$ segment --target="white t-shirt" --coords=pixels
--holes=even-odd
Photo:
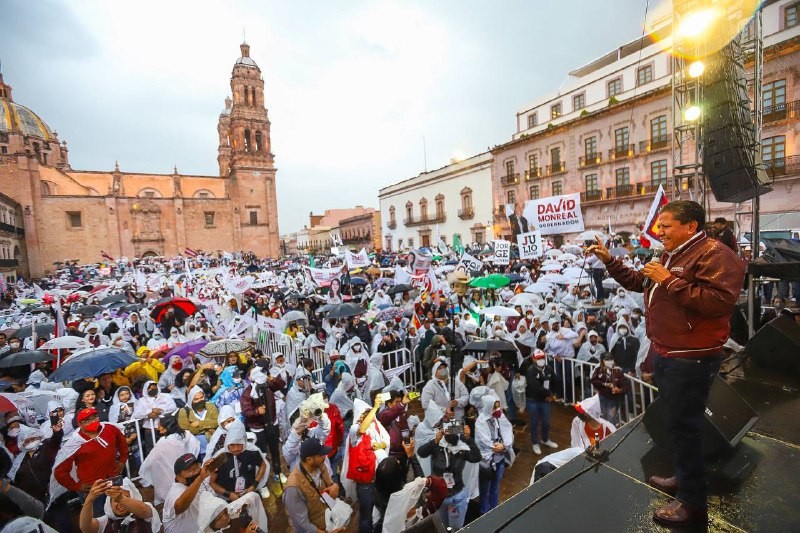
[[[179,515],[175,515],[175,502],[183,493],[188,487],[182,483],[174,482],[165,497],[162,516],[163,516],[163,523],[164,533],[180,533],[193,532],[198,529],[198,522],[200,506],[200,501],[199,494],[195,497],[186,511]]]

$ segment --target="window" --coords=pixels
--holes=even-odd
[[[653,161],[651,164],[651,185],[656,186],[660,184],[665,185],[667,184],[667,160],[660,160],[658,161]]]
[[[481,244],[483,244],[484,239],[483,235],[484,236],[483,232],[479,231],[476,231],[475,234],[475,242]]]
[[[396,221],[395,214],[396,216],[396,211],[394,206],[390,206],[389,211],[390,224],[394,225],[395,223],[396,225]]]
[[[428,209],[427,211],[428,205],[427,200],[423,198],[419,203],[420,207],[421,219],[425,221],[428,217]]]
[[[262,135],[260,131],[257,131],[255,135],[256,147],[256,151],[260,152],[263,150],[262,141]]]
[[[258,212],[256,211],[250,211],[249,213],[250,225],[258,225]]]
[[[789,28],[797,25],[800,18],[800,3],[795,3],[785,9],[784,16],[784,27]]]
[[[0,146],[0,154],[7,154],[8,152],[8,147],[6,146]]]
[[[516,192],[513,190],[509,190],[511,191],[507,191],[507,204],[515,204],[516,200]]]
[[[763,109],[765,114],[773,111],[777,108],[782,109],[786,101],[786,79],[781,79],[763,85],[762,96]]]
[[[204,218],[205,226],[208,227],[213,227],[215,224],[215,212],[211,211],[206,211],[208,212],[204,212]]]
[[[622,187],[630,185],[630,172],[628,167],[623,167],[625,168],[620,168],[616,170],[616,187]]]
[[[514,163],[513,161],[509,161],[505,163],[506,171],[506,176],[510,178],[511,177],[513,177],[514,171]]]
[[[529,195],[531,200],[538,199],[540,194],[539,191],[539,187],[538,185],[534,185],[529,187]]]
[[[552,184],[552,189],[553,195],[561,195],[563,192],[563,186],[561,181],[554,181]]]
[[[532,174],[536,172],[538,167],[538,156],[535,154],[533,154],[528,156],[529,166],[529,170]]]
[[[408,246],[409,248],[413,248],[414,246],[414,239],[411,237],[409,237],[408,240]]]
[[[597,154],[597,140],[595,136],[587,138],[584,142],[585,148],[585,157],[587,160],[591,159],[595,159]]]
[[[436,218],[439,219],[443,219],[445,215],[444,214],[444,203],[442,199],[437,199],[435,203],[436,209]]]
[[[618,95],[622,92],[622,77],[609,81],[607,85],[608,89],[608,96],[611,97]]]
[[[666,115],[661,115],[651,120],[651,130],[650,135],[652,143],[666,142],[667,138],[667,119]]]
[[[82,215],[80,211],[66,211],[69,227],[72,228],[82,228]]]
[[[777,166],[784,166],[785,154],[785,136],[781,135],[764,139],[762,141],[762,158],[765,163],[771,161],[775,163],[768,166],[773,167]]]
[[[561,160],[560,153],[560,147],[555,147],[550,150],[551,158],[551,163],[554,167],[558,166],[560,167]]]
[[[406,217],[409,221],[413,219],[413,205],[409,201],[406,205]]]
[[[198,198],[206,199],[209,198],[209,193],[207,192],[198,192],[197,195]]]
[[[594,191],[598,190],[598,174],[590,174],[585,176],[585,189],[588,193],[588,191]]]
[[[653,81],[653,65],[646,65],[637,69],[637,85],[641,86]]]
[[[586,94],[582,93],[577,95],[573,96],[572,100],[573,104],[573,110],[576,111],[585,108],[585,95]]]
[[[245,129],[244,134],[244,147],[246,152],[252,151],[251,150],[251,134],[249,129]]]
[[[615,151],[618,153],[627,153],[629,146],[629,131],[628,127],[623,127],[615,130]]]
[[[531,113],[533,114],[528,115],[527,120],[528,128],[532,128],[536,126],[538,121],[537,122],[537,117],[536,113]]]
[[[562,107],[561,103],[558,103],[551,105],[550,111],[550,115],[551,119],[555,119],[561,116],[562,114]]]

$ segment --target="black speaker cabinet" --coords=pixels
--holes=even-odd
[[[792,317],[782,316],[769,322],[759,329],[746,345],[746,352],[752,356],[754,360],[759,366],[785,372],[792,372],[800,376],[800,327]]]
[[[437,512],[430,515],[408,528],[404,530],[404,533],[447,533],[448,529],[442,522]]]
[[[721,377],[716,377],[713,381],[706,407],[703,431],[703,452],[706,457],[712,457],[724,452],[733,450],[749,430],[754,426],[758,419],[757,415],[746,401],[737,393]],[[645,411],[643,421],[650,435],[658,445],[671,450],[673,446],[672,437],[666,426],[665,417],[665,406],[662,398],[656,398]]]

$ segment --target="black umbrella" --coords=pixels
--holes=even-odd
[[[127,301],[127,296],[124,294],[115,294],[105,297],[100,303],[101,305],[105,305],[116,302],[123,302]]]
[[[138,311],[145,307],[144,304],[141,304],[138,303],[134,304],[130,304],[121,306],[119,309],[124,312],[130,313]]]
[[[50,314],[52,313],[52,309],[48,306],[39,306],[37,307],[28,308],[27,307],[26,312],[30,312],[32,314],[41,314],[46,313]]]
[[[46,323],[42,324],[35,324],[37,337],[46,337],[54,332],[55,325],[52,323]],[[33,331],[31,325],[29,325],[21,328],[12,334],[12,338],[16,338],[23,339],[32,336]]]
[[[343,303],[345,304],[340,304],[330,310],[326,315],[327,318],[344,318],[359,315],[366,313],[366,309],[357,304],[351,303]]]
[[[50,362],[54,360],[54,356],[46,352],[38,350],[32,351],[23,351],[9,355],[0,359],[0,368],[6,368],[18,366],[22,366],[42,362]]]
[[[517,352],[515,345],[507,341],[492,339],[482,339],[480,340],[472,341],[464,346],[463,351],[470,352],[511,351]]]
[[[387,292],[389,295],[393,295],[406,292],[413,290],[413,287],[407,284],[397,284],[390,288]]]
[[[93,316],[103,311],[105,309],[101,306],[97,305],[86,305],[81,307],[76,310],[77,313],[83,316]]]

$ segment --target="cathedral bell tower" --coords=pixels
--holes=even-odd
[[[221,177],[230,179],[227,189],[232,200],[236,250],[251,251],[262,257],[279,257],[279,241],[274,156],[271,151],[270,123],[264,97],[264,83],[260,68],[250,56],[250,46],[243,42],[240,46],[241,56],[234,64],[230,83],[232,96],[225,99],[225,108],[220,115],[218,127],[219,139],[218,160]]]

